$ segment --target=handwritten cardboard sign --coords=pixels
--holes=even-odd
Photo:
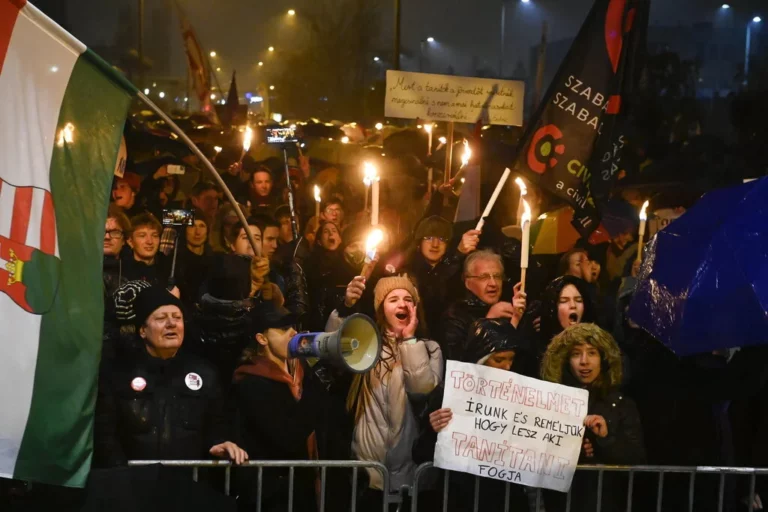
[[[523,121],[524,83],[516,81],[489,79],[388,70],[385,106],[385,115],[389,117],[470,123],[474,123],[479,120],[486,125],[510,125],[521,126]]]
[[[458,471],[509,482],[567,492],[570,487],[579,456],[584,430],[583,421],[587,414],[588,391],[547,382],[493,368],[448,360],[443,407],[452,409],[453,417],[448,426],[438,434],[434,460],[436,466],[447,470]]]

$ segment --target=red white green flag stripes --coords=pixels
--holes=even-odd
[[[103,230],[111,182],[130,99],[135,90],[81,43],[24,0],[0,0],[0,323],[0,476],[70,486],[83,486],[89,473],[92,450],[92,433],[103,316],[101,272]]]

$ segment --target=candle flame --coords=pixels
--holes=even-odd
[[[214,149],[217,154],[221,152],[224,149],[220,146],[214,146]]]
[[[647,200],[646,200],[642,207],[640,212],[639,217],[641,221],[646,221],[647,219],[647,209],[649,205],[649,201]]]
[[[318,185],[314,185],[314,197],[316,202],[320,203],[321,201],[320,188]]]
[[[369,235],[366,242],[366,253],[373,253],[374,255],[378,245],[383,239],[383,233],[381,229],[374,229]]]
[[[518,186],[520,188],[520,192],[521,196],[522,197],[527,195],[527,188],[523,180],[519,177],[515,178],[515,182]]]
[[[431,133],[433,128],[433,125],[431,124],[426,124],[423,126],[424,130],[428,133]]]
[[[530,207],[528,203],[525,199],[522,199],[524,210],[524,212],[521,217],[521,223],[523,226],[526,222],[530,222],[532,218],[532,212]]]
[[[466,138],[463,142],[465,150],[461,158],[462,164],[462,166],[466,166],[471,158],[472,154],[472,151]]]
[[[250,126],[246,126],[243,139],[243,150],[247,153],[250,149],[253,136],[253,132]]]
[[[65,143],[69,144],[73,143],[74,139],[74,134],[75,128],[72,123],[67,123],[59,132],[57,140],[57,146],[63,147]]]
[[[447,142],[447,141],[446,137],[439,137],[439,139],[438,139],[440,143],[441,144],[445,145]]]
[[[370,186],[373,181],[377,178],[377,172],[376,168],[372,163],[368,162],[364,162],[363,166],[364,170],[364,176],[363,181],[366,186]]]

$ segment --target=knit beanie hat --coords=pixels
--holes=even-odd
[[[163,306],[170,305],[177,306],[183,313],[183,306],[180,300],[169,292],[167,289],[161,286],[154,285],[143,290],[137,296],[134,307],[136,314],[134,322],[137,329],[144,324],[146,320],[154,311]]]
[[[415,241],[418,245],[424,237],[435,237],[442,238],[447,241],[451,239],[453,234],[452,223],[449,221],[437,215],[433,215],[421,221],[417,227],[415,233]]]
[[[374,290],[374,310],[378,311],[379,307],[386,297],[393,291],[399,289],[403,289],[409,292],[417,305],[420,301],[418,290],[414,284],[407,275],[382,278],[378,282]]]
[[[148,288],[152,285],[146,281],[137,280],[128,282],[120,286],[114,294],[115,314],[117,321],[123,325],[132,325],[136,317],[135,306],[135,302],[137,297],[144,289]]]

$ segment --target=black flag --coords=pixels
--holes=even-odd
[[[591,10],[520,143],[515,169],[546,190],[569,203],[575,210],[573,224],[585,238],[599,225],[600,217],[597,199],[606,196],[614,181],[625,141],[623,120],[627,110],[622,97],[637,78],[636,59],[638,51],[644,46],[650,0],[597,0]]]

